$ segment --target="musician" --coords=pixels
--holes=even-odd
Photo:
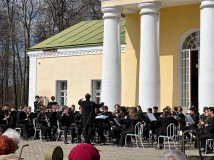
[[[153,113],[156,119],[158,120],[160,118],[160,114],[158,112],[158,108],[159,107],[155,106],[153,108]]]
[[[111,114],[115,115],[120,113],[120,105],[119,104],[115,104],[114,109],[116,110]]]
[[[55,137],[57,130],[57,121],[58,117],[57,119],[56,105],[53,105],[50,107],[51,111],[49,114],[50,130],[51,128],[52,141],[55,141],[56,140]]]
[[[167,128],[170,123],[172,123],[176,125],[174,126],[178,126],[178,124],[177,120],[173,119],[175,118],[171,116],[171,112],[168,110],[164,110],[164,117],[158,120],[160,121],[159,125],[160,123],[160,127],[157,132],[157,136],[159,139],[159,146],[155,147],[161,149],[163,148],[163,138],[161,137],[159,138],[160,135],[167,135]]]
[[[119,126],[113,121],[112,123],[111,132],[113,140],[113,144],[118,144],[119,142],[121,132],[124,131],[125,127],[126,129],[126,124],[121,124],[121,126]],[[119,111],[120,112],[114,115],[111,116],[115,117],[116,117],[116,118],[119,123],[125,119],[125,116],[127,116],[126,109],[125,107],[120,107]]]
[[[48,103],[47,108],[47,109],[51,109],[52,105],[57,105],[57,102],[55,102],[55,97],[53,96],[51,96],[51,102]]]
[[[208,107],[204,107],[203,109],[204,113],[200,116],[199,117],[200,121],[199,119],[198,129],[201,130],[203,130],[205,127],[205,125],[209,119],[211,117],[209,111],[210,113],[210,109]]]
[[[32,135],[33,137],[33,135],[35,131],[34,132],[34,127],[33,123],[34,113],[30,111],[32,110],[30,106],[28,106],[26,110],[27,117],[29,121],[28,125],[29,123],[29,131],[30,135]]]
[[[201,147],[204,148],[205,148],[206,143],[206,139],[214,139],[214,107],[210,107],[210,111],[209,113],[210,117],[205,125],[205,129],[201,132],[200,138],[201,142]],[[207,153],[211,153],[212,151],[212,147],[211,149],[208,145],[207,148]],[[203,151],[205,151],[204,149]]]
[[[182,131],[185,127],[186,123],[185,119],[185,115],[182,113],[183,109],[181,106],[178,106],[177,115],[173,117],[180,123],[180,128]]]
[[[39,96],[37,96],[39,95],[35,96],[34,107],[34,112],[39,112],[40,110],[40,106],[42,106],[42,101],[41,101]]]
[[[82,108],[83,109],[82,114],[83,118],[81,119],[83,120],[84,132],[85,143],[89,143],[90,145],[90,141],[92,137],[91,138],[92,134],[93,127],[95,120],[95,108],[99,108],[103,106],[105,104],[103,103],[99,104],[99,105],[92,101],[90,101],[91,95],[87,93],[85,96],[86,100],[84,102],[83,99],[80,99],[78,103]]]
[[[191,107],[189,110],[190,110],[190,114],[192,118],[195,123],[195,124],[191,126],[192,129],[196,129],[196,131],[198,127],[197,126],[199,122],[199,117],[197,113],[197,111],[195,107]],[[188,124],[190,123],[188,122],[187,122]]]
[[[79,107],[79,113],[75,114],[74,118],[76,125],[75,124],[77,135],[77,139],[78,143],[81,143],[81,135],[83,131],[82,115],[82,107]]]
[[[126,116],[124,120],[125,121],[120,122],[123,123],[127,124],[126,125],[126,129],[121,133],[121,136],[119,142],[119,146],[123,146],[125,143],[125,138],[127,134],[131,134],[135,133],[135,126],[139,121],[140,123],[140,119],[138,115],[137,114],[137,108],[135,107],[131,107],[129,111],[129,116]],[[128,143],[132,142],[131,141],[130,137],[127,138]]]
[[[50,125],[48,117],[45,111],[46,111],[46,107],[44,105],[40,107],[40,113],[38,113],[37,118],[37,125],[40,129],[41,127],[42,139],[44,141],[48,141],[52,138],[51,137]]]
[[[17,118],[16,125],[16,126],[23,129],[23,132],[24,140],[27,140],[28,139],[28,135],[29,119],[27,118],[26,109],[27,111],[27,107],[28,106],[24,105],[22,106],[21,107],[21,112],[20,110],[17,114],[16,120]]]
[[[72,140],[71,138],[71,143],[74,143],[75,129],[73,125],[71,125],[72,121],[71,123],[71,117],[68,112],[68,107],[66,106],[64,106],[62,110],[62,114],[59,120],[61,124],[61,127],[64,131],[64,144],[68,144],[67,138],[67,134],[68,130],[71,130]]]
[[[7,127],[7,120],[4,115],[4,111],[3,113],[2,108],[0,108],[0,128],[3,129],[3,132],[6,131]]]
[[[100,138],[99,144],[100,143],[102,143],[106,141],[106,138],[103,133],[104,133],[104,130],[108,130],[109,132],[111,129],[110,122],[111,116],[112,118],[112,113],[108,111],[108,107],[107,106],[103,106],[102,108],[103,112],[99,115],[103,115],[108,117],[106,119],[96,120],[99,122],[97,126],[96,125],[96,130]]]

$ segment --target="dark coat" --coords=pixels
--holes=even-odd
[[[85,101],[79,100],[78,104],[82,107],[82,121],[84,125],[87,124],[94,124],[95,118],[95,108],[100,108],[104,105],[103,103],[99,104],[96,104],[95,102],[88,100]]]
[[[29,121],[24,119],[28,118],[27,117],[27,116],[26,112],[21,111],[17,113],[16,118],[16,123],[19,124],[25,124]]]
[[[49,113],[49,117],[50,125],[53,126],[57,126],[57,112],[51,112]]]
[[[129,115],[127,119],[124,119],[124,121],[120,122],[126,124],[126,127],[125,132],[130,133],[135,133],[135,127],[137,123],[141,121],[139,117],[137,120],[135,120],[131,118],[130,117]]]
[[[61,124],[61,126],[70,126],[71,124],[71,116],[68,114],[69,115],[63,114],[60,118],[59,120]]]
[[[47,128],[48,124],[46,120],[46,115],[47,117],[46,113],[40,112],[37,116],[37,127],[46,126]]]
[[[177,120],[174,119],[174,117],[164,117],[160,119],[159,118],[160,122],[159,124],[161,125],[159,129],[159,134],[163,135],[167,135],[167,128],[170,123],[172,123],[176,125],[174,126],[178,126],[178,124]]]
[[[199,116],[195,113],[193,114],[191,114],[191,116],[193,120],[195,123],[196,124],[192,125],[192,127],[197,128],[199,127],[197,126],[199,123]]]

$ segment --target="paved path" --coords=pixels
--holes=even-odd
[[[146,148],[138,147],[140,148],[132,147],[118,147],[110,145],[100,145],[98,144],[94,146],[99,150],[100,150],[101,160],[152,160],[157,160],[160,158],[161,154],[168,150],[157,150],[153,148],[149,147],[150,148]],[[24,148],[22,153],[22,157],[26,160],[44,160],[44,154],[46,149],[50,146],[61,146],[63,150],[64,154],[64,160],[67,160],[71,149],[77,145],[78,144],[65,144],[61,141],[62,142],[42,142],[39,140],[36,140],[32,141],[22,141],[20,142],[20,146],[24,144],[29,144],[29,146]],[[197,150],[193,149],[187,151],[187,154],[192,154],[197,155]],[[19,154],[20,150],[20,149],[15,153]]]

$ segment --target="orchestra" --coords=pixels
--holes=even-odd
[[[33,119],[36,119],[36,127],[41,128],[42,141],[56,141],[57,131],[58,127],[64,131],[64,143],[68,145],[68,132],[71,133],[70,143],[83,143],[81,142],[90,143],[95,142],[93,138],[98,137],[98,143],[106,143],[108,137],[103,133],[107,132],[109,137],[111,137],[111,143],[118,146],[123,146],[125,143],[125,136],[128,134],[133,134],[135,130],[135,125],[139,122],[144,123],[143,134],[143,138],[149,142],[150,134],[158,140],[159,135],[167,135],[167,126],[171,123],[175,124],[175,126],[179,126],[181,131],[192,130],[196,130],[200,135],[201,146],[205,149],[206,139],[214,139],[214,107],[204,107],[204,114],[199,115],[196,108],[194,106],[189,109],[189,113],[183,113],[183,108],[180,106],[176,106],[172,109],[168,106],[164,107],[163,112],[158,112],[158,107],[148,108],[146,112],[142,111],[141,106],[132,107],[128,108],[117,104],[113,107],[116,109],[112,112],[108,110],[108,106],[104,106],[104,103],[98,104],[90,100],[90,94],[85,95],[86,100],[80,99],[78,103],[79,105],[77,112],[74,104],[70,107],[66,106],[60,106],[54,101],[55,97],[52,96],[52,102],[48,104],[48,107],[42,104],[41,98],[38,95],[34,104],[35,109],[33,113],[30,106],[25,105],[21,106],[20,110],[16,110],[16,107],[11,107],[7,104],[2,105],[0,108],[0,128],[4,131],[8,128],[21,128],[23,140],[26,140],[33,135],[35,131],[34,128]],[[163,148],[163,139],[160,137],[159,146],[155,146],[158,150]],[[185,139],[190,139],[191,135],[194,142],[195,140],[195,134],[185,134]],[[155,120],[151,120],[150,114],[154,116]],[[128,138],[127,141],[127,145],[132,140]],[[208,148],[208,152],[212,152],[212,148]],[[188,117],[190,117],[194,123],[190,122]]]

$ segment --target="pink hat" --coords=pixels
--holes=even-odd
[[[68,157],[68,160],[100,160],[100,155],[98,150],[93,146],[89,144],[81,143],[83,144],[80,144],[73,148],[70,153]]]

